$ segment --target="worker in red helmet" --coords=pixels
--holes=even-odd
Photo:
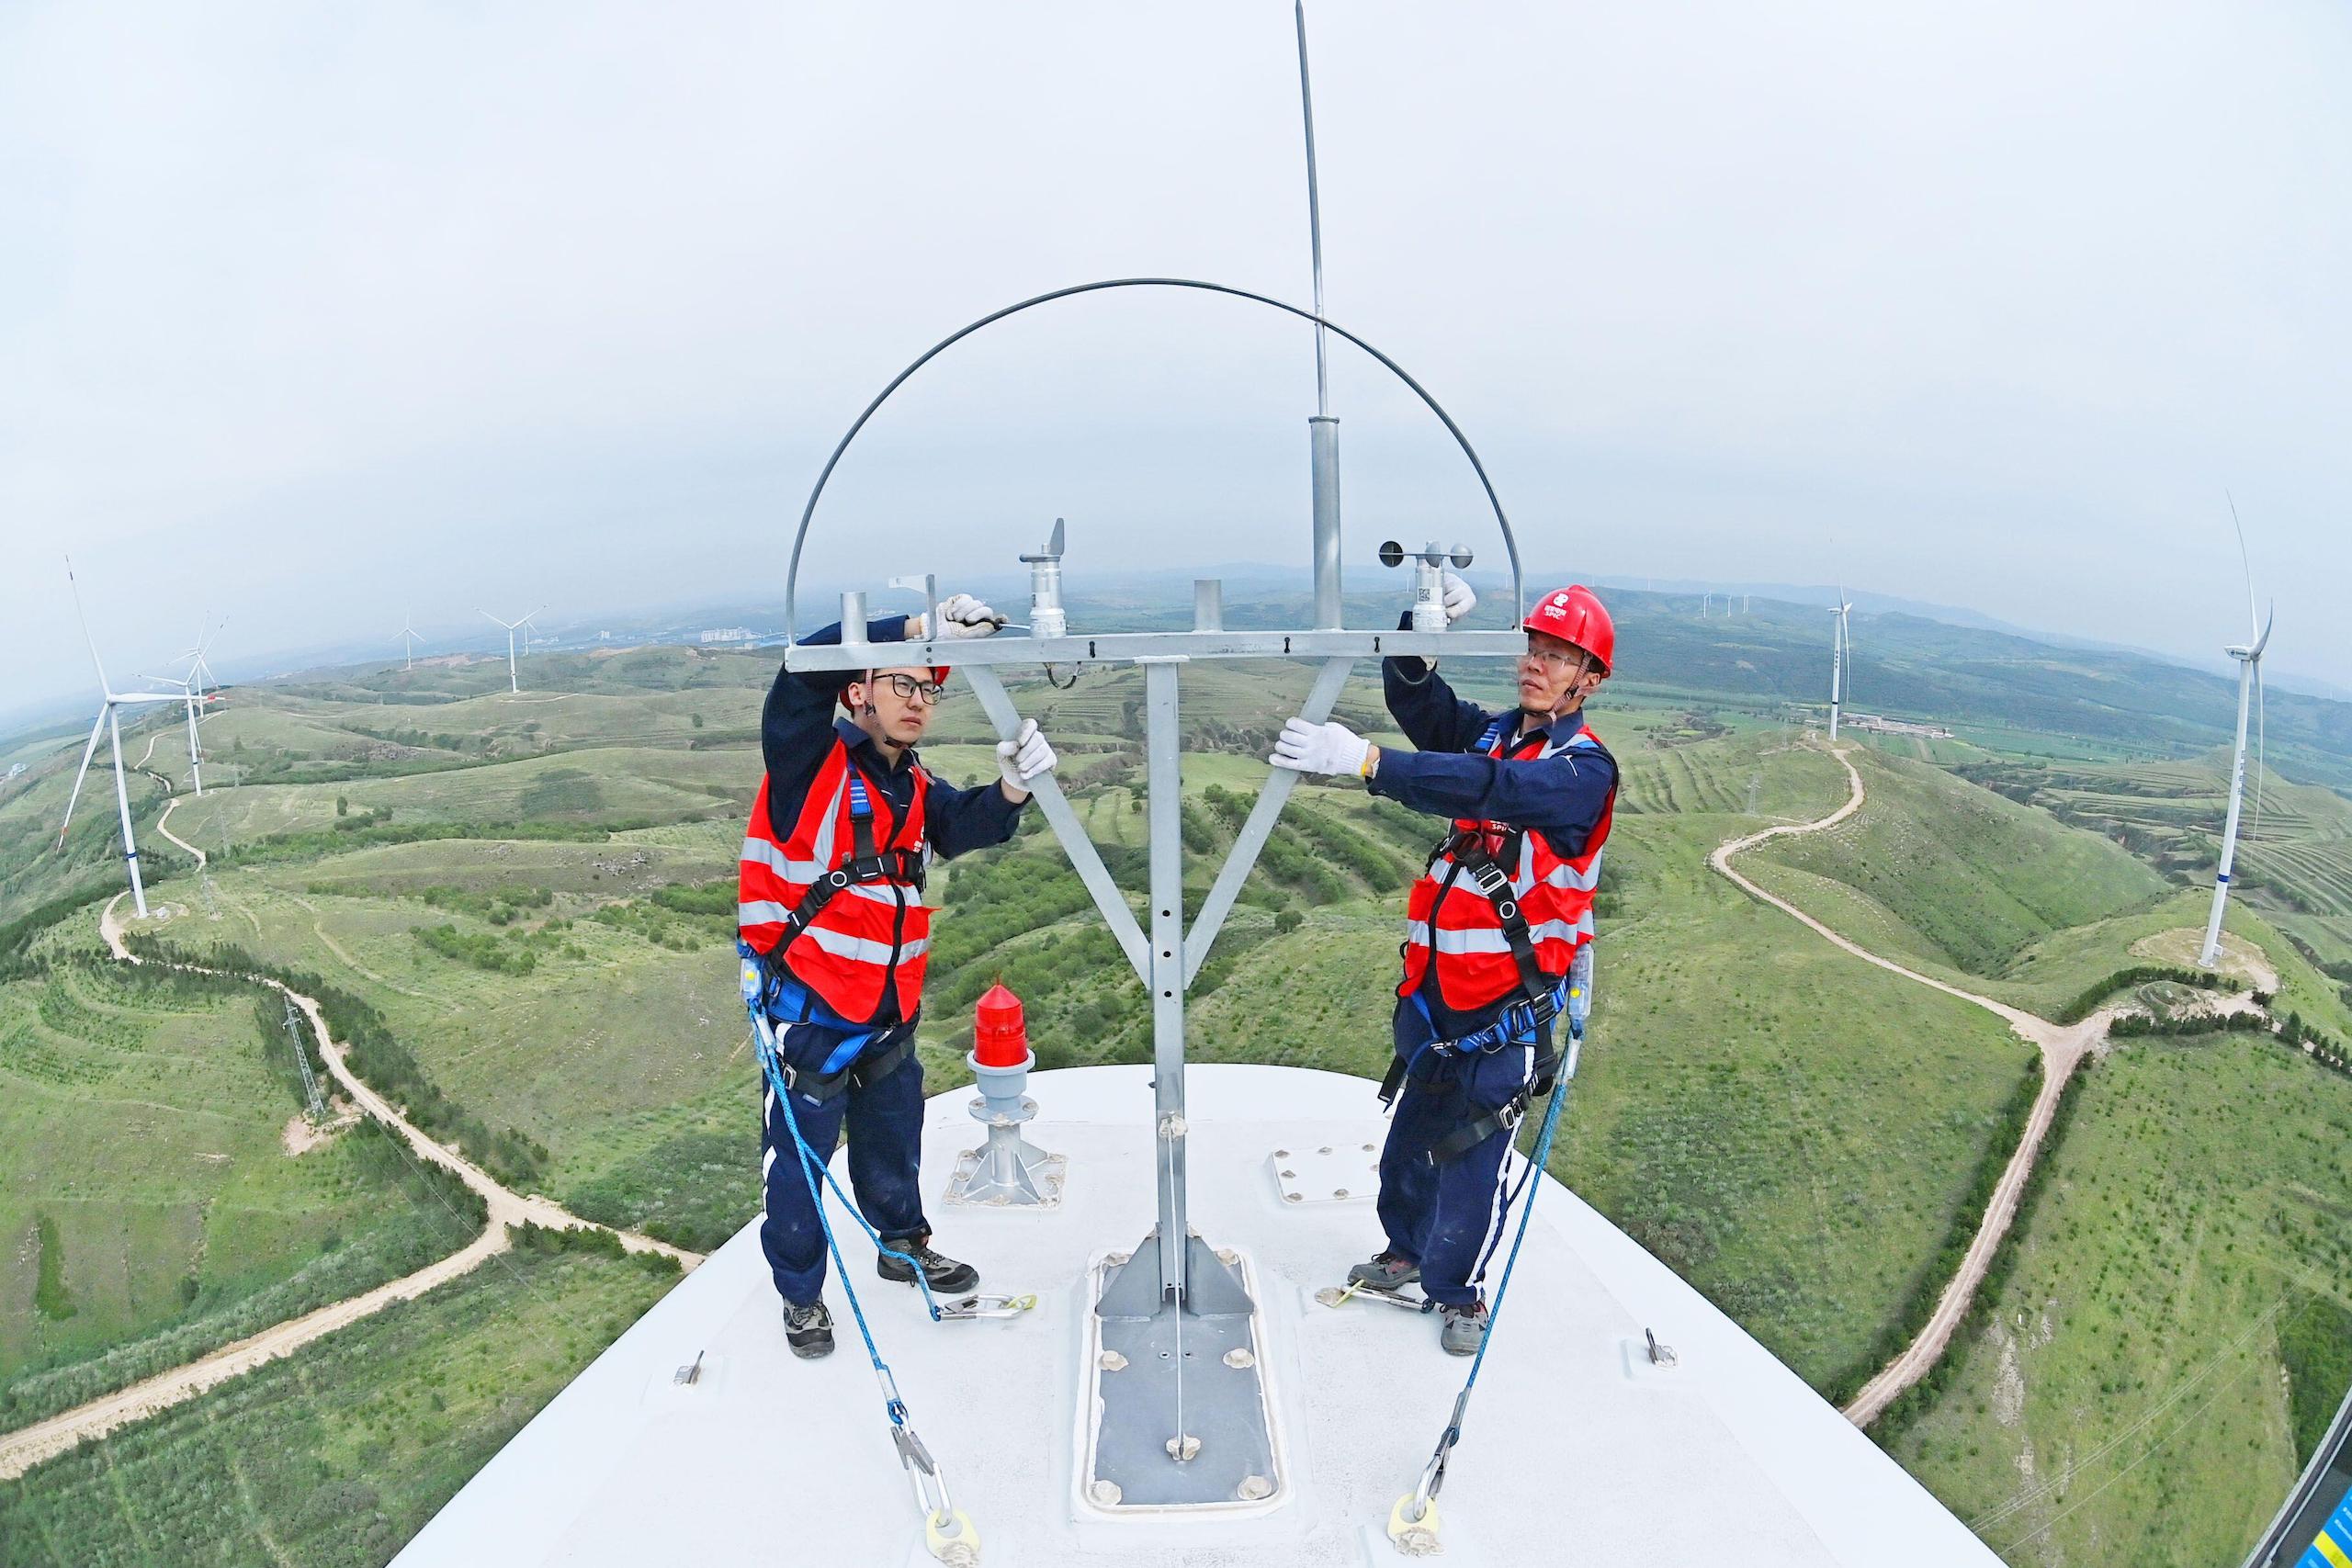
[[[913,1053],[932,918],[923,897],[929,863],[1010,840],[1035,780],[1056,766],[1057,757],[1032,720],[998,749],[999,778],[962,790],[933,777],[915,753],[942,697],[947,667],[881,663],[859,672],[779,672],[762,715],[764,776],[755,799],[740,862],[739,949],[764,985],[759,1001],[774,1026],[792,1115],[763,1087],[763,1250],[784,1305],[785,1336],[794,1355],[812,1359],[832,1350],[831,1319],[822,1299],[827,1240],[793,1129],[819,1161],[829,1160],[846,1124],[849,1173],[859,1208],[894,1256],[876,1258],[882,1278],[912,1284],[917,1267],[933,1292],[963,1294],[978,1283],[975,1268],[933,1250],[920,1196],[919,1163],[924,1100],[921,1064]],[[938,605],[941,638],[986,637],[1003,618],[969,594],[952,595]],[[866,637],[876,645],[923,637],[922,616],[872,620]],[[840,642],[836,625],[803,639],[811,645]]]
[[[1578,952],[1593,939],[1592,901],[1618,784],[1615,760],[1585,722],[1583,708],[1614,665],[1614,626],[1597,596],[1579,584],[1544,594],[1523,619],[1528,646],[1516,664],[1517,706],[1495,714],[1460,697],[1419,657],[1390,657],[1382,665],[1387,708],[1416,750],[1386,751],[1339,724],[1288,720],[1272,761],[1306,773],[1362,775],[1369,791],[1449,821],[1410,895],[1392,1030],[1394,1055],[1380,1097],[1395,1110],[1380,1164],[1379,1215],[1386,1245],[1350,1270],[1351,1281],[1389,1292],[1414,1281],[1439,1309],[1441,1345],[1452,1354],[1473,1355],[1484,1342],[1488,1313],[1480,1287],[1505,1215],[1500,1195],[1512,1132],[1531,1102],[1549,1093],[1557,1061],[1551,1036]],[[1477,601],[1466,582],[1449,571],[1442,581],[1449,622],[1469,613]]]

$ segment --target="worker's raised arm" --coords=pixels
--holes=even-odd
[[[1412,744],[1421,751],[1453,752],[1473,749],[1484,734],[1494,715],[1456,696],[1428,661],[1415,655],[1385,658],[1382,667],[1384,693],[1389,713]],[[1443,609],[1449,625],[1471,613],[1478,600],[1464,580],[1448,570],[1442,577]],[[1400,615],[1398,630],[1411,630],[1412,616],[1409,611]]]
[[[1370,792],[1434,816],[1502,822],[1542,831],[1562,855],[1581,854],[1586,838],[1603,817],[1618,778],[1614,759],[1597,747],[1579,746],[1545,759],[1508,760],[1477,754],[1382,750],[1367,785]]]
[[[762,746],[771,801],[797,805],[822,762],[832,738],[833,718],[842,690],[859,675],[850,671],[795,671],[781,667],[764,704],[762,717]],[[867,636],[875,643],[894,643],[903,639],[909,616],[892,615],[869,621]],[[841,626],[834,623],[800,640],[812,646],[839,644]]]
[[[1461,752],[1476,747],[1494,716],[1475,704],[1460,698],[1427,662],[1416,657],[1394,657],[1383,660],[1382,671],[1385,698],[1388,711],[1408,740],[1422,752]]]

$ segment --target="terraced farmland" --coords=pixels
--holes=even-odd
[[[2093,766],[2032,767],[2001,761],[1972,765],[1962,771],[2007,795],[2043,807],[2058,816],[2114,837],[2175,881],[2210,886],[2226,814],[2229,754],[2225,750],[2189,761]],[[2259,792],[2250,771],[2233,881],[2239,891],[2271,908],[2324,916],[2352,916],[2352,803],[2328,788],[2290,784],[2273,774],[2263,777]]]

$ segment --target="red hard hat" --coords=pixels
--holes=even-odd
[[[1530,611],[1522,625],[1524,630],[1544,633],[1576,646],[1598,659],[1605,672],[1613,668],[1614,627],[1609,613],[1595,594],[1580,583],[1544,594]]]

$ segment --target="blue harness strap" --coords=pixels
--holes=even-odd
[[[801,1133],[792,1104],[792,1092],[785,1078],[774,1029],[763,1005],[766,983],[760,965],[747,958],[741,967],[741,988],[752,1027],[757,1055],[767,1084],[782,1108],[829,1248],[876,1372],[887,1380],[890,1371],[878,1355],[825,1208],[820,1179],[880,1252],[908,1264],[933,1322],[943,1316],[920,1264],[909,1255],[888,1246],[841,1187],[828,1162],[820,1159]],[[892,1383],[890,1391],[894,1424],[904,1416]]]

